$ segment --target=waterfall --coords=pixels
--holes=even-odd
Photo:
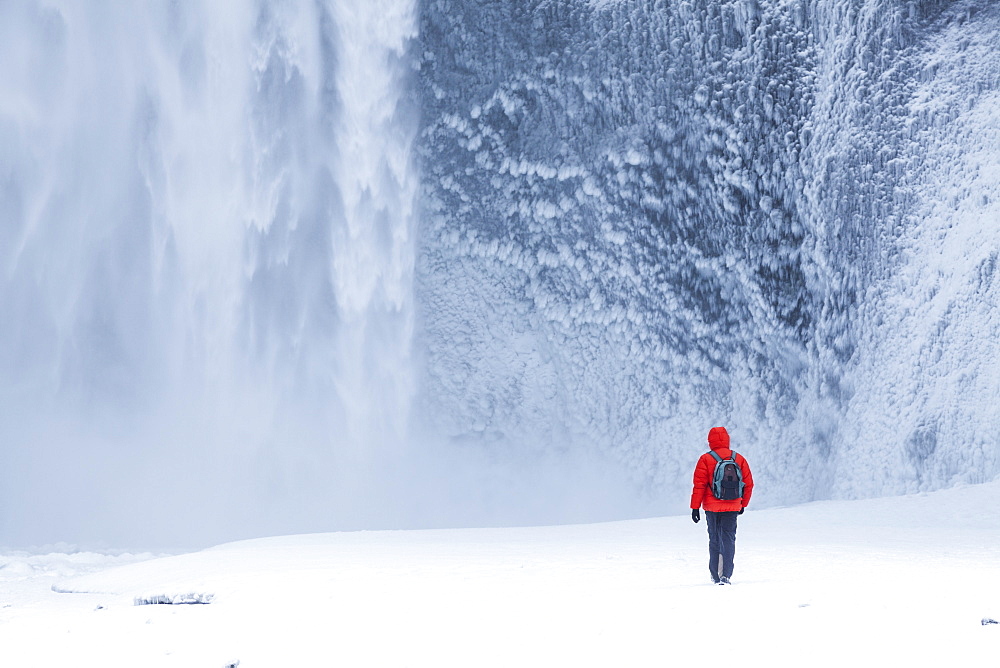
[[[374,439],[383,450],[401,445],[408,437],[408,408],[414,390],[410,346],[413,333],[413,282],[416,182],[411,154],[415,117],[407,124],[403,102],[407,42],[416,36],[416,16],[413,1],[384,0],[363,3],[341,2],[332,5],[339,35],[337,87],[342,100],[342,110],[334,137],[340,153],[335,175],[344,205],[344,223],[333,236],[332,280],[342,322],[337,388],[348,413],[346,428],[348,439],[364,458]]]
[[[416,174],[410,153],[417,117],[406,105],[410,45],[417,32],[414,1],[272,3],[251,1],[192,7],[169,2],[129,6],[24,1],[0,7],[6,75],[0,87],[1,309],[0,351],[3,541],[90,540],[186,544],[269,531],[318,530],[392,523],[393,510],[378,500],[384,469],[405,450],[413,382],[411,352]]]

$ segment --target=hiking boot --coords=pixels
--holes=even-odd
[[[729,578],[724,576],[719,580],[718,584],[723,585],[730,585],[731,583]]]

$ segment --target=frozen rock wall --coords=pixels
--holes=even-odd
[[[470,2],[431,0],[423,4],[421,80],[424,121],[420,142],[426,208],[418,262],[418,291],[428,355],[424,414],[453,439],[530,458],[535,449],[591,449],[623,465],[646,490],[682,504],[690,466],[710,426],[725,423],[756,466],[763,498],[775,502],[899,492],[991,478],[998,474],[996,419],[986,406],[997,399],[993,266],[997,244],[995,148],[999,57],[988,48],[1000,37],[998,9],[985,2],[907,2],[887,0],[763,0]]]

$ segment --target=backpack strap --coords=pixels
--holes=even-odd
[[[724,461],[714,450],[710,450],[707,454],[710,454],[717,462],[718,463],[722,463],[720,462]]]

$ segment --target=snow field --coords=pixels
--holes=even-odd
[[[905,665],[987,665],[1000,639],[1000,626],[981,624],[983,617],[1000,618],[1000,521],[991,506],[1000,484],[994,483],[926,495],[866,501],[824,502],[783,509],[748,511],[740,520],[734,587],[709,585],[704,521],[695,527],[687,516],[576,526],[323,534],[252,540],[166,558],[84,555],[0,556],[0,666],[203,666],[221,668],[238,660],[240,666],[661,666],[705,661],[712,644],[729,638],[748,666]],[[209,596],[209,605],[135,605],[135,598]]]

